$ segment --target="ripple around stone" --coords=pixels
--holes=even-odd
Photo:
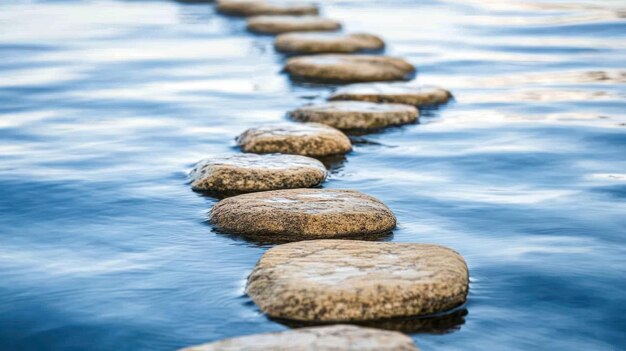
[[[357,191],[322,189],[290,189],[240,195],[222,200],[212,208],[209,215],[210,223],[223,233],[241,235],[258,241],[271,242],[283,242],[326,238],[371,239],[388,235],[396,224],[396,219],[390,209],[377,199]]]
[[[216,156],[200,161],[191,172],[192,186],[193,190],[214,194],[220,194],[224,195],[271,190],[297,188],[306,188],[318,185],[324,181],[327,173],[323,164],[315,159],[303,156],[275,154],[262,155],[250,154],[239,154],[235,155],[228,155]]]
[[[293,79],[319,82],[340,83],[363,82],[386,81],[408,80],[412,79],[415,73],[415,67],[403,59],[386,56],[362,55],[323,54],[319,55],[290,58],[285,66],[285,70]]]
[[[468,270],[465,262],[459,254],[447,248],[435,245],[374,242],[345,240],[313,240],[280,245],[268,250],[261,258],[248,278],[247,293],[263,312],[272,317],[302,321],[349,322],[424,315],[447,311],[464,303],[468,292]]]
[[[186,348],[178,351],[292,351],[296,350],[339,351],[359,350],[364,351],[419,351],[410,337],[400,333],[347,325],[335,325],[331,326],[305,328],[274,333],[259,334],[244,336]]]
[[[340,88],[333,93],[328,99],[333,101],[342,100],[351,100],[384,103],[398,103],[418,106],[442,104],[447,102],[452,98],[452,94],[448,91],[440,88],[424,88],[413,85],[415,84],[399,83],[364,83],[360,84],[354,84]]]
[[[279,35],[276,39],[274,46],[277,51],[287,53],[315,54],[320,53],[351,53],[363,51],[375,51],[383,49],[385,45],[384,41],[380,38],[374,35],[362,33],[347,34],[343,33],[288,33]]]
[[[317,16],[256,16],[248,19],[247,24],[247,29],[252,32],[267,34],[275,34],[293,32],[303,32],[314,31],[318,32],[327,31],[336,31],[341,28],[341,24],[337,21],[330,19]]]
[[[347,153],[352,149],[351,143],[347,136],[337,129],[322,124],[314,123],[296,124],[288,123],[251,128],[245,131],[236,139],[237,143],[244,152],[264,154],[269,153],[295,154],[316,157],[320,157]]]
[[[336,128],[345,130],[364,129],[376,129],[394,125],[400,125],[415,122],[418,118],[419,112],[414,106],[399,104],[381,104],[368,102],[354,101],[338,101],[326,103],[304,106],[289,112],[289,115],[292,119],[303,122],[314,122],[329,125]]]
[[[260,0],[217,0],[217,10],[222,13],[231,15],[242,16],[278,15],[317,15],[319,11],[318,7],[313,3],[290,1]]]

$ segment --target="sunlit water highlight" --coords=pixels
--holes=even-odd
[[[286,329],[284,322],[267,320],[243,293],[246,276],[266,247],[212,232],[204,218],[216,200],[191,192],[185,175],[195,162],[213,153],[235,153],[233,138],[248,126],[285,120],[284,112],[309,101],[324,100],[332,87],[294,85],[280,72],[283,58],[272,50],[272,38],[245,33],[243,20],[217,16],[210,5],[188,5],[171,1],[8,1],[0,3],[0,324],[0,350],[165,350],[227,337]],[[344,160],[331,163],[333,174],[324,187],[360,190],[383,200],[396,214],[400,224],[388,241],[442,243],[465,255],[473,277],[468,305],[451,317],[424,326],[414,321],[407,327],[423,350],[618,350],[626,346],[626,172],[626,67],[626,9],[622,1],[322,1],[325,14],[343,21],[349,31],[371,31],[387,39],[387,53],[403,57],[418,66],[418,82],[450,88],[457,100],[438,110],[424,111],[421,123],[357,137],[355,150]]]

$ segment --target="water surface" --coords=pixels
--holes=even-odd
[[[185,175],[197,160],[212,154],[237,152],[232,139],[246,127],[285,120],[285,111],[307,102],[324,100],[333,87],[292,84],[280,71],[284,58],[273,51],[271,37],[246,34],[243,20],[218,16],[211,5],[191,5],[170,1],[8,1],[0,3],[0,314],[0,350],[166,350],[227,337],[288,329],[286,322],[268,320],[243,293],[246,276],[267,247],[212,232],[205,215],[216,200],[191,192]],[[444,244],[461,252],[472,270],[469,303],[453,315],[429,321],[407,321],[404,327],[424,350],[616,350],[626,348],[626,116],[626,20],[626,7],[622,1],[473,1],[336,1],[323,1],[324,14],[342,20],[349,31],[371,31],[387,39],[387,53],[406,58],[418,67],[417,82],[450,88],[457,100],[439,109],[423,111],[421,123],[355,138],[355,150],[344,160],[334,160],[327,188],[356,189],[380,198],[397,214],[399,225],[388,241]]]

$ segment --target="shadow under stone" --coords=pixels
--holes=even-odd
[[[327,322],[323,323],[305,322],[274,318],[268,317],[269,320],[276,322],[291,328],[298,328],[336,324],[351,324],[368,327],[402,332],[409,334],[425,333],[430,334],[446,334],[460,330],[461,326],[465,323],[465,318],[468,314],[468,309],[461,307],[441,314],[404,318],[397,318],[359,322]]]

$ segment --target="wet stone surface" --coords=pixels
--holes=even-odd
[[[248,19],[247,24],[247,29],[252,32],[267,34],[275,34],[293,32],[303,32],[314,31],[318,32],[329,31],[336,31],[341,28],[341,24],[337,21],[330,19],[317,16],[256,16]]]
[[[290,112],[289,115],[292,119],[303,122],[314,122],[329,125],[336,128],[345,130],[360,129],[375,129],[395,125],[405,124],[415,122],[418,118],[419,112],[414,106],[399,104],[381,104],[368,102],[354,101],[338,101],[306,106],[301,107]]]
[[[395,216],[388,207],[378,200],[368,195],[356,191],[323,189],[292,189],[246,194],[224,199],[213,207],[209,215],[211,224],[222,233],[236,234],[253,239],[269,242],[284,242],[302,240],[330,238],[373,239],[388,235],[396,224]]]
[[[322,124],[314,123],[298,124],[288,123],[257,127],[248,129],[238,136],[236,140],[238,144],[244,152],[264,154],[269,153],[295,154],[316,157],[321,157],[331,155],[344,154],[350,151],[352,147],[350,141],[347,136],[337,129]]]
[[[305,321],[331,322],[375,320],[387,318],[426,315],[449,310],[464,303],[468,292],[468,270],[464,259],[455,251],[437,245],[394,243],[342,240],[313,240],[280,245],[268,250],[261,258],[248,278],[247,293],[263,312],[273,317]]]
[[[221,194],[225,195],[252,192],[282,189],[314,187],[325,180],[327,173],[323,164],[315,159],[303,156],[275,154],[262,155],[250,154],[237,154],[235,155],[225,155],[210,157],[199,162],[191,172],[192,186],[194,190],[211,194]]]
[[[352,350],[367,351],[418,351],[417,347],[409,337],[400,333],[347,325],[333,325],[335,326],[315,327],[305,328],[274,333],[248,335],[207,344],[193,346],[179,351],[307,351],[348,351]]]
[[[316,82],[342,83],[408,80],[414,76],[415,71],[415,67],[403,59],[387,56],[359,55],[323,54],[318,55],[298,57],[289,59],[285,67],[285,71],[293,78],[297,80],[306,80]]]
[[[384,41],[380,38],[374,35],[363,33],[346,34],[344,33],[289,33],[280,35],[276,38],[274,46],[277,51],[288,53],[315,54],[318,53],[352,53],[362,51],[375,51],[383,49],[385,45]]]
[[[364,84],[355,84],[343,87],[338,89],[330,96],[329,100],[353,100],[384,103],[399,103],[417,106],[432,105],[436,105],[446,103],[452,98],[452,94],[447,90],[439,88],[424,88],[408,83],[366,83]]]
[[[319,12],[318,8],[315,4],[306,2],[290,1],[262,0],[217,0],[217,10],[222,13],[231,15],[240,16],[278,15],[317,15]]]

